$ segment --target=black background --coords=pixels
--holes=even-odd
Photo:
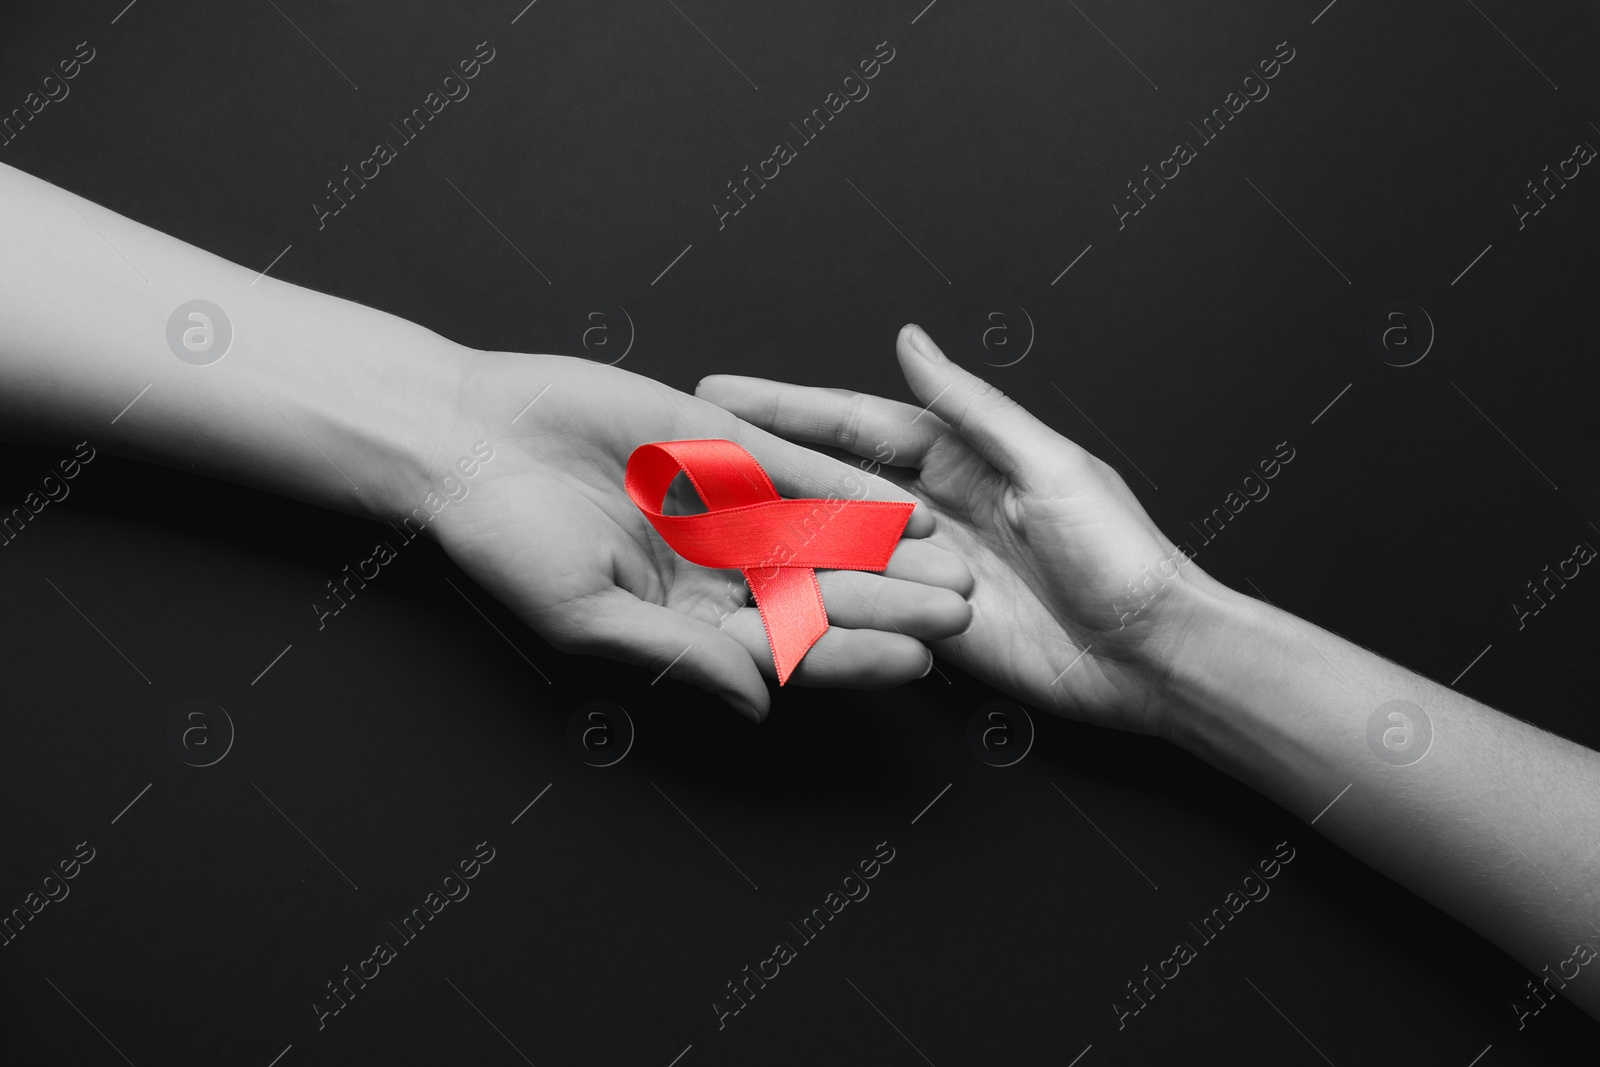
[[[10,6],[0,42],[0,108],[9,111],[84,39],[97,55],[0,160],[237,262],[273,275],[400,314],[475,347],[569,352],[570,323],[595,301],[626,308],[637,338],[621,366],[689,391],[705,373],[738,372],[908,396],[891,357],[897,327],[919,321],[947,350],[1119,469],[1163,528],[1179,539],[1284,440],[1297,457],[1197,560],[1207,570],[1449,684],[1483,701],[1597,746],[1592,682],[1600,579],[1586,571],[1520,631],[1509,601],[1597,530],[1593,315],[1598,178],[1589,167],[1520,231],[1511,203],[1580,141],[1596,144],[1594,4],[1304,3],[733,3],[723,0],[462,4],[113,2]],[[967,717],[994,694],[950,668],[887,694],[782,690],[761,727],[653,673],[553,652],[421,541],[320,633],[306,602],[370,549],[375,527],[275,498],[102,455],[0,557],[5,596],[0,908],[11,909],[83,839],[97,857],[0,955],[7,1063],[406,1062],[499,1064],[922,1063],[1121,1063],[1470,1063],[1538,1063],[1593,1049],[1594,1025],[1563,1001],[1518,1028],[1508,1004],[1530,975],[1486,942],[1326,844],[1302,822],[1163,744],[1035,715],[1037,742],[1015,767],[986,767],[966,746]],[[1271,890],[1120,1032],[1110,1003],[1283,840],[1297,851]],[[720,1032],[710,1003],[882,840],[896,851],[870,890]],[[321,1031],[310,1004],[482,840],[497,851],[471,888]],[[322,229],[310,205],[483,40],[496,51],[470,89]],[[883,40],[896,54],[856,102],[722,230],[711,204]],[[1121,231],[1111,204],[1285,40],[1296,58]],[[587,767],[566,745],[568,714],[593,698],[622,704],[638,729],[634,748],[614,767]],[[167,719],[190,698],[222,704],[238,731],[225,761],[195,769],[167,745]],[[1416,366],[1387,366],[1365,340],[1373,309],[1399,299],[1426,307],[1438,339]],[[995,369],[965,342],[973,315],[994,300],[1027,309],[1037,338],[1023,361]],[[61,452],[12,446],[0,451],[0,505],[18,505]]]

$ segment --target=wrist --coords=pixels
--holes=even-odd
[[[1171,650],[1161,697],[1163,735],[1179,747],[1294,811],[1313,811],[1337,790],[1334,753],[1347,752],[1352,732],[1359,730],[1366,689],[1354,684],[1333,662],[1340,659],[1354,673],[1339,639],[1272,606],[1219,585],[1194,599],[1189,624]]]
[[[280,423],[274,436],[280,447],[267,449],[267,458],[281,462],[284,468],[264,478],[275,491],[366,518],[381,520],[406,513],[421,504],[454,456],[455,439],[467,431],[458,427],[461,376],[472,352],[414,323],[300,289],[288,299],[311,301],[303,318],[292,307],[278,308],[261,325],[260,347],[246,373],[254,390],[241,391],[245,402],[269,400]]]
[[[1161,736],[1194,755],[1216,764],[1219,750],[1233,751],[1230,735],[1241,729],[1240,710],[1245,703],[1243,690],[1259,684],[1261,676],[1281,654],[1270,607],[1212,580],[1183,585],[1169,606],[1166,634],[1154,644],[1151,700]]]
[[[340,412],[337,437],[341,448],[363,474],[357,480],[356,514],[380,521],[406,515],[422,507],[434,508],[431,498],[448,489],[455,462],[486,434],[468,424],[461,402],[462,373],[473,354],[469,350],[423,330],[425,334],[376,352],[366,367],[360,368],[361,378],[372,385],[354,394]]]

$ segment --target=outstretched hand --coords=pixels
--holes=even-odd
[[[859,456],[883,458],[901,471],[899,479],[938,519],[928,540],[967,562],[975,576],[970,628],[934,641],[935,650],[975,676],[1030,704],[1065,715],[1144,733],[1161,733],[1161,664],[1184,632],[1182,600],[1165,595],[1175,583],[1216,586],[1160,532],[1115,470],[1055,432],[995,388],[950,362],[921,328],[909,324],[898,334],[897,355],[907,382],[924,407],[843,390],[800,387],[754,378],[718,375],[704,379],[695,392],[756,426],[795,441],[843,448]]]
[[[477,352],[464,365],[449,441],[490,440],[496,447],[465,500],[442,510],[432,525],[437,539],[458,564],[557,649],[621,659],[705,688],[758,722],[771,706],[765,678],[776,678],[765,631],[740,572],[705,569],[685,561],[661,540],[623,490],[624,470],[631,451],[647,442],[682,439],[727,439],[742,445],[762,464],[782,496],[915,500],[895,484],[747,425],[721,408],[632,373],[570,357]],[[867,688],[895,686],[927,674],[933,657],[922,642],[951,637],[967,627],[971,573],[963,562],[924,539],[935,525],[927,507],[916,508],[886,572],[817,571],[830,626],[801,662],[791,684]],[[683,478],[668,499],[684,512],[702,509]],[[435,445],[437,460],[448,463],[450,446]]]

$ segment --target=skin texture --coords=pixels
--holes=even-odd
[[[396,316],[256,274],[0,164],[0,428],[13,441],[67,445],[85,439],[101,451],[178,467],[372,519],[402,517],[421,505],[478,441],[494,449],[461,502],[444,507],[424,528],[462,568],[557,649],[607,656],[701,686],[758,722],[771,707],[773,666],[763,627],[739,572],[696,568],[668,550],[623,492],[623,468],[633,448],[651,441],[717,437],[745,445],[786,496],[913,499],[894,484],[750,426],[724,410],[637,374],[575,358],[471,350]],[[831,626],[789,683],[871,688],[901,684],[926,674],[933,660],[923,642],[958,634],[969,622],[970,572],[963,562],[926,541],[933,516],[919,507],[886,573],[818,572]],[[232,345],[218,361],[200,367],[179,359],[168,345],[168,316],[198,295],[221,307],[233,327]],[[690,494],[676,493],[679,508],[693,506]]]
[[[505,426],[525,401],[550,386],[514,429],[502,430],[506,448],[484,470],[465,504],[440,514],[436,536],[467,573],[505,602],[559,649],[599,654],[660,669],[676,657],[684,679],[716,692],[754,718],[765,712],[766,680],[776,677],[764,630],[739,573],[706,569],[687,562],[665,545],[622,491],[623,472],[631,450],[643,441],[717,437],[737,441],[756,455],[782,495],[793,497],[860,496],[869,490],[863,472],[753,430],[721,410],[637,375],[562,357],[541,357],[533,371],[526,356],[479,353],[465,370],[458,410],[476,413],[509,408]],[[790,684],[891,687],[926,674],[933,660],[921,641],[951,636],[965,628],[972,614],[962,595],[971,587],[970,571],[959,559],[915,536],[903,538],[885,573],[818,571],[831,626],[801,663]],[[490,433],[496,423],[477,415],[457,433],[463,441]],[[924,512],[909,529],[924,536],[932,530],[932,517]],[[676,495],[681,511],[696,507],[688,489]],[[878,493],[899,493],[892,484],[879,482]]]
[[[930,540],[968,561],[976,578],[969,629],[932,643],[937,654],[1022,701],[1082,721],[1163,737],[1264,793],[1351,853],[1459,919],[1527,966],[1540,988],[1504,991],[1509,1012],[1523,1027],[1545,1000],[1561,995],[1600,1018],[1600,938],[1600,754],[1464,697],[1310,623],[1226,588],[1174,551],[1116,472],[1043,424],[997,390],[949,361],[922,329],[907,325],[897,338],[898,363],[921,406],[853,393],[730,376],[707,377],[696,392],[757,425],[799,441],[874,455],[893,448],[894,477],[927,505],[937,520]],[[1380,738],[1402,727],[1383,710],[1399,699],[1432,727],[1432,742],[1418,759],[1398,763]]]

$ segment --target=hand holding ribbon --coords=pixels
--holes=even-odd
[[[706,567],[740,569],[750,587],[765,626],[780,686],[786,681],[829,624],[814,569],[884,571],[915,505],[905,502],[856,500],[782,499],[757,461],[739,445],[727,440],[685,440],[641,445],[629,457],[624,484],[628,495],[667,544],[688,561]],[[681,470],[689,479],[708,510],[698,515],[667,516],[659,510],[672,482]]]

